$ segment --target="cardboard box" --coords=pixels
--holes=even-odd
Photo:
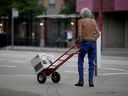
[[[40,72],[49,66],[53,61],[53,55],[46,54],[44,53],[40,53],[42,54],[37,54],[33,59],[32,57],[31,63],[34,69],[36,74],[40,73]]]

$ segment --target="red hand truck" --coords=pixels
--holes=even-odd
[[[46,82],[47,78],[47,76],[51,76],[51,81],[52,79],[53,83],[58,83],[59,82],[61,78],[60,73],[56,71],[56,70],[68,60],[73,56],[74,56],[74,55],[79,53],[79,49],[73,50],[74,49],[78,47],[79,46],[74,46],[70,48],[64,53],[53,62],[46,68],[41,71],[41,72],[37,74],[37,81],[42,84]]]

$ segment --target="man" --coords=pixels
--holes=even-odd
[[[89,87],[94,87],[93,79],[94,69],[94,62],[96,55],[96,41],[100,34],[100,32],[98,28],[97,24],[95,20],[91,18],[92,16],[91,11],[87,8],[83,8],[80,13],[80,14],[82,18],[82,20],[81,18],[78,22],[78,39],[79,43],[80,51],[78,55],[78,67],[79,79],[78,83],[75,84],[75,86],[79,86],[82,87],[84,83],[84,74],[83,70],[84,70],[83,66],[84,60],[85,55],[88,54],[89,71],[88,78],[89,76],[88,82],[89,80]]]
[[[68,29],[67,32],[67,43],[68,47],[71,47],[73,38],[73,34],[72,29]]]

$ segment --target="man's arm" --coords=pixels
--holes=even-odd
[[[78,22],[78,34],[77,35],[79,43],[81,40],[82,26],[82,20],[81,18]]]

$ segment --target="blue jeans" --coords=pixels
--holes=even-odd
[[[96,55],[96,42],[94,41],[82,41],[80,44],[80,51],[78,55],[78,66],[79,80],[80,82],[84,82],[84,70],[83,66],[84,60],[85,55],[88,54],[88,58],[89,70],[88,68],[89,72],[88,77],[89,77],[89,81],[93,81],[94,67],[94,62]]]

